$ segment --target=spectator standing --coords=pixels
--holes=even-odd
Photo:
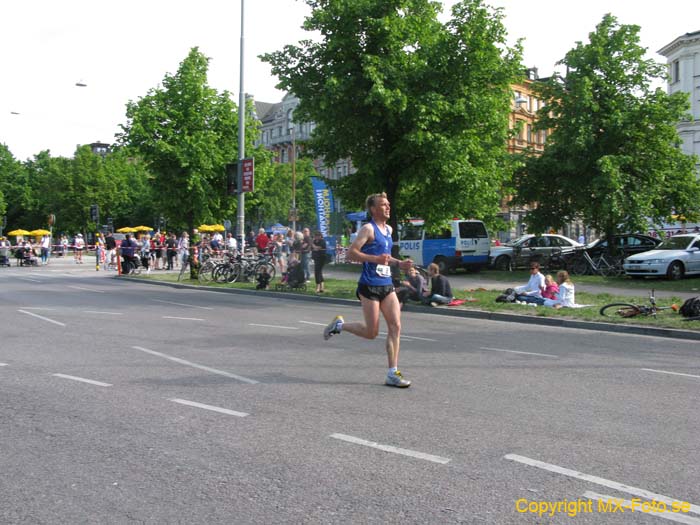
[[[436,263],[431,263],[428,267],[428,272],[431,284],[431,290],[424,292],[422,300],[423,302],[432,306],[436,306],[440,304],[449,304],[453,299],[453,297],[450,284],[446,277],[440,274],[439,267]]]
[[[48,259],[50,254],[51,243],[51,239],[49,235],[43,235],[40,243],[41,257],[41,261],[42,265],[46,265],[48,263]]]
[[[173,270],[174,259],[176,258],[177,252],[177,242],[175,234],[170,234],[165,242],[166,250],[167,266],[167,270]]]
[[[311,245],[312,245],[312,256],[314,263],[316,289],[316,293],[324,293],[324,286],[323,267],[326,261],[327,253],[326,254],[327,244],[320,231],[315,231]]]
[[[178,257],[183,268],[188,263],[190,242],[189,239],[189,234],[185,231],[183,231],[177,245]]]
[[[150,251],[151,247],[150,242],[150,236],[146,234],[140,237],[140,254],[142,265],[147,269],[147,273],[150,273]]]
[[[63,234],[60,239],[61,251],[61,255],[63,256],[67,256],[69,243],[67,236]]]
[[[301,262],[305,277],[306,282],[310,282],[310,266],[312,247],[312,241],[309,228],[304,228],[302,231],[303,237],[301,249]]]
[[[105,242],[105,248],[106,252],[105,263],[103,267],[104,270],[112,269],[116,269],[114,260],[116,252],[116,242],[111,231],[106,233]]]
[[[85,245],[82,234],[78,233],[74,240],[74,259],[77,264],[83,264],[82,258],[83,252]]]
[[[263,228],[258,229],[258,234],[255,238],[255,245],[257,248],[259,253],[262,254],[266,253],[270,240]]]

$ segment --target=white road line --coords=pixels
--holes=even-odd
[[[62,374],[58,373],[54,373],[53,376],[57,377],[76,381],[104,387],[108,387],[112,386],[111,384],[79,377],[75,376]]]
[[[415,339],[416,340],[420,340],[430,342],[438,342],[437,340],[415,336],[411,336],[403,334],[401,334],[401,339],[407,339],[411,340]],[[386,332],[379,332],[379,335],[385,336],[388,335]]]
[[[556,355],[537,353],[531,352],[517,351],[513,350],[503,349],[484,347],[480,347],[481,350],[500,352],[528,355],[547,357],[557,358],[560,357]]]
[[[333,433],[329,437],[351,443],[365,446],[388,452],[425,460],[441,464],[447,464],[450,460],[450,459],[410,450],[387,445],[383,445],[375,442],[367,441],[363,439],[339,433]]]
[[[619,498],[612,496],[599,494],[591,491],[585,491],[582,497],[598,501],[599,500],[605,503],[611,502],[615,508],[618,503],[623,511],[631,511],[636,513],[640,513],[670,520],[671,521],[693,525],[700,525],[700,519],[678,512],[673,512],[672,507],[667,507],[666,511],[652,510],[642,510],[642,504],[651,504],[647,501],[636,501],[634,507],[632,501]]]
[[[654,493],[643,489],[627,485],[614,481],[587,474],[537,460],[514,454],[509,454],[503,457],[508,460],[514,461],[555,473],[560,474],[610,488],[618,491],[644,498],[650,501],[653,500],[662,501],[670,507],[675,503],[680,506],[680,501],[663,495]],[[696,514],[700,514],[700,506],[691,504],[690,511]]]
[[[8,366],[8,364],[6,363],[0,363],[0,367]]]
[[[299,330],[299,328],[297,327],[291,327],[276,325],[259,324],[253,323],[249,323],[249,326],[253,326],[271,328],[281,329],[294,330]]]
[[[91,292],[96,293],[105,293],[105,291],[96,289],[83,287],[71,285],[68,285],[67,288],[75,289],[78,290]]]
[[[39,280],[28,278],[24,277],[26,278],[19,278],[18,280],[37,283],[41,283],[44,282]]]
[[[49,311],[54,311],[57,309],[53,308],[35,307],[29,307],[23,306],[22,309],[26,310],[30,310]]]
[[[645,371],[658,373],[665,374],[681,376],[687,377],[698,378],[700,379],[700,375],[695,375],[683,373],[674,372],[661,370],[651,369],[642,368],[641,370]]]
[[[328,323],[323,323],[304,321],[299,321],[299,323],[318,326],[327,326]]]
[[[153,301],[158,302],[180,306],[203,309],[208,310],[213,310],[213,308],[211,307],[205,307],[201,306],[182,303],[173,302],[169,301],[154,299],[152,299]]]
[[[66,326],[66,324],[56,321],[40,315],[20,309],[19,308],[18,312],[46,321],[60,326]]]
[[[132,348],[146,353],[170,360],[174,362],[220,375],[238,380],[250,384],[258,384],[258,381],[240,376],[234,374],[191,362],[159,352],[151,350],[138,346],[132,346]]]
[[[184,405],[200,408],[229,415],[240,417],[245,417],[249,415],[248,413],[240,412],[232,410],[214,406],[186,400],[176,398],[172,398],[167,400]]]
[[[83,311],[83,313],[90,314],[109,315],[123,315],[123,313],[119,312],[96,311]]]
[[[163,319],[167,319],[184,320],[200,321],[204,321],[206,319],[198,318],[181,317],[169,316],[162,316]]]

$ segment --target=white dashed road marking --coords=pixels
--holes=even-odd
[[[651,369],[642,368],[641,370],[651,372],[664,374],[680,376],[696,378],[700,379],[700,375],[695,375],[683,373],[674,372],[661,370]]]
[[[67,288],[76,289],[76,290],[92,292],[93,293],[105,293],[105,291],[92,288],[80,287],[81,286],[68,285]]]
[[[220,375],[238,380],[250,384],[258,384],[258,381],[227,372],[191,362],[159,352],[136,346],[132,346],[132,348],[146,353],[167,359],[174,362]]]
[[[110,384],[106,383],[89,379],[68,375],[57,373],[51,375],[57,377],[71,380],[90,384],[98,386],[107,387],[113,386]]]
[[[185,320],[200,321],[204,321],[204,319],[200,318],[179,317],[171,316],[164,316],[161,318],[166,319]]]
[[[504,349],[493,348],[485,347],[480,347],[481,350],[509,353],[527,355],[539,356],[544,357],[558,358],[559,356],[555,355],[538,353],[530,352],[519,351]]]
[[[291,327],[275,325],[259,324],[253,323],[249,323],[249,326],[253,326],[271,328],[281,329],[292,330],[299,330],[299,328],[297,327]]]
[[[679,505],[683,502],[663,495],[658,494],[642,489],[592,475],[576,471],[563,467],[514,454],[508,454],[503,458],[513,461],[577,479],[589,482],[642,498],[649,501],[655,500],[662,501],[670,507],[674,504]],[[691,504],[690,511],[696,514],[700,514],[700,506]]]
[[[229,415],[240,417],[245,417],[249,415],[248,413],[240,412],[205,404],[176,398],[172,398],[168,401],[170,401],[184,405],[189,406],[200,408]]]
[[[354,444],[361,445],[392,453],[398,454],[442,464],[449,463],[450,459],[415,451],[382,444],[343,434],[337,433],[333,433],[329,437]]]
[[[184,303],[173,302],[164,300],[152,299],[153,301],[158,302],[180,306],[209,310],[213,310],[213,308],[211,307],[206,307],[195,305],[188,304]]]
[[[66,325],[64,323],[50,319],[46,317],[30,312],[21,309],[17,311],[19,312],[48,322],[65,327]]]
[[[89,314],[108,315],[123,315],[123,313],[119,312],[96,311],[84,311],[83,313]]]

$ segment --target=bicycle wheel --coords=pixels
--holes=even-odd
[[[633,317],[642,313],[640,308],[635,305],[627,303],[614,303],[603,306],[599,313],[604,316],[611,317],[619,317],[626,318]]]
[[[259,262],[255,267],[255,278],[257,282],[258,277],[262,272],[266,271],[269,276],[270,281],[274,280],[276,270],[274,265],[270,262]]]
[[[569,266],[569,272],[573,275],[577,275],[579,276],[587,274],[589,269],[589,265],[586,259],[582,257],[577,257],[570,261]]]
[[[201,265],[199,270],[198,277],[198,281],[203,284],[210,282],[213,278],[213,272],[215,268],[215,265],[212,259],[209,259]]]

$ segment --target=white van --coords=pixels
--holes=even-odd
[[[412,220],[401,225],[399,235],[400,255],[410,257],[417,265],[426,266],[434,261],[440,268],[440,272],[446,274],[449,270],[461,268],[471,271],[478,271],[489,264],[490,237],[485,225],[482,221],[474,220],[461,220],[455,219],[450,222],[449,227],[437,233],[429,233],[425,231],[423,220]]]

